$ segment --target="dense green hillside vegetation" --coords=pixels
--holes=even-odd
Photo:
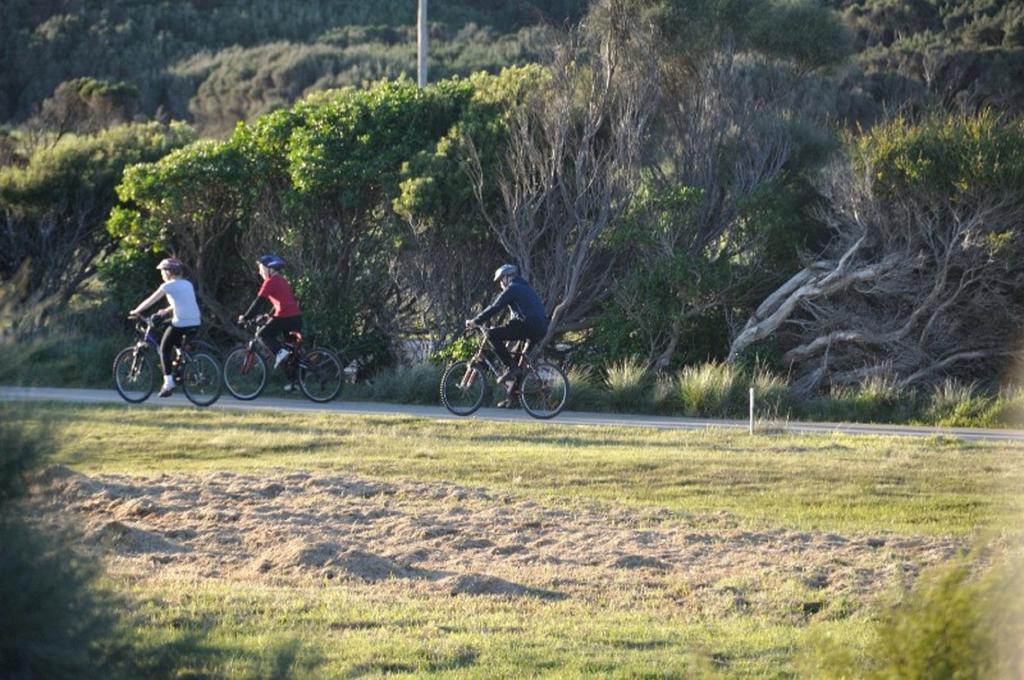
[[[856,41],[858,70],[847,83],[851,98],[849,116],[874,121],[884,114],[899,111],[920,111],[936,104],[955,110],[974,112],[989,108],[1016,114],[1024,110],[1024,4],[1007,0],[843,0],[829,3],[841,12]]]
[[[226,134],[235,122],[289,104],[310,91],[414,73],[416,3],[241,0],[173,2],[162,0],[101,2],[93,0],[7,0],[0,9],[0,121],[24,121],[61,83],[82,77],[125,82],[138,91],[140,113],[192,120],[210,134]],[[839,113],[848,121],[872,122],[895,109],[922,108],[933,98],[946,105],[975,110],[985,107],[1019,111],[1024,103],[1024,7],[1008,0],[831,0],[821,3],[840,12],[857,51],[856,68],[847,74]],[[586,0],[544,0],[492,3],[481,0],[462,0],[431,5],[431,72],[436,78],[534,61],[540,57],[546,27],[560,28],[580,20],[586,9]],[[725,21],[751,16],[741,3],[704,3],[720,12]],[[778,41],[803,38],[802,34],[783,31],[760,36]],[[669,2],[679,15],[693,18],[687,2]],[[685,39],[701,21],[677,28]]]
[[[139,91],[140,109],[147,116],[195,117],[214,131],[229,130],[234,121],[292,101],[306,91],[414,73],[416,3],[303,0],[214,1],[168,2],[164,0],[137,1],[59,0],[9,0],[0,9],[0,120],[24,120],[61,83],[81,76],[129,83]],[[431,5],[432,39],[436,41],[431,64],[441,77],[535,59],[533,27],[578,20],[586,6],[583,0],[496,3],[479,0]]]

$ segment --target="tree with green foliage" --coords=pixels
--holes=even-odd
[[[547,336],[538,343],[541,347],[556,334],[580,325],[606,293],[616,268],[607,244],[637,184],[642,149],[657,102],[657,69],[652,48],[656,36],[650,26],[636,26],[630,31],[622,30],[630,9],[627,3],[612,0],[607,4],[614,21],[585,25],[555,49],[544,80],[510,112],[507,151],[494,177],[487,174],[475,145],[470,143],[470,167],[479,205],[496,240],[536,288],[549,311],[550,323]],[[503,201],[500,212],[491,210],[485,197],[494,181]]]
[[[400,194],[393,202],[395,212],[403,218],[407,228],[401,232],[394,269],[395,283],[414,296],[418,327],[435,343],[445,344],[464,330],[464,321],[472,305],[484,301],[493,285],[492,273],[505,255],[489,230],[482,214],[465,165],[471,144],[487,176],[495,175],[506,150],[509,114],[515,102],[523,101],[545,77],[543,69],[533,66],[503,70],[498,77],[479,72],[469,79],[473,87],[473,95],[459,121],[435,145],[420,152],[403,167]],[[488,183],[481,198],[489,211],[498,210],[501,201],[495,183]]]
[[[648,17],[668,39],[658,41],[660,106],[646,151],[643,187],[635,194],[615,247],[633,265],[619,274],[594,323],[591,342],[612,358],[638,354],[651,367],[661,371],[688,360],[724,355],[728,341],[727,316],[756,304],[755,297],[788,269],[796,269],[795,247],[807,238],[805,225],[786,212],[799,214],[803,168],[821,161],[829,143],[825,124],[831,109],[831,95],[822,75],[846,56],[847,41],[837,15],[809,4],[641,0],[633,3],[629,17]],[[590,17],[601,21],[601,4],[597,4]]]
[[[473,92],[470,82],[458,80],[443,81],[423,90],[407,79],[379,83],[367,91],[343,90],[313,98],[295,109],[303,123],[292,131],[286,152],[289,187],[284,196],[280,241],[290,243],[291,259],[303,274],[293,284],[325,326],[343,334],[337,340],[360,355],[370,349],[355,342],[356,338],[391,338],[408,329],[406,316],[411,299],[391,281],[389,274],[401,228],[391,204],[398,195],[403,166],[415,156],[435,147],[464,113]],[[378,341],[372,351],[377,361],[384,360],[386,347]]]
[[[109,225],[127,253],[156,249],[176,253],[190,264],[200,298],[225,328],[251,296],[255,283],[252,263],[260,252],[277,251],[288,261],[289,277],[300,299],[309,325],[319,331],[323,340],[375,363],[387,362],[392,338],[424,330],[415,293],[397,285],[409,279],[394,275],[411,242],[407,225],[394,210],[404,182],[430,169],[432,155],[440,159],[461,120],[467,117],[469,128],[485,129],[499,109],[486,93],[476,94],[495,78],[482,75],[471,81],[452,79],[421,89],[409,80],[382,81],[365,90],[345,89],[317,94],[294,106],[239,127],[227,142],[198,142],[154,163],[130,168],[119,190],[122,200]],[[448,206],[436,201],[430,204],[408,192],[401,204],[408,218],[440,232],[447,229]],[[458,275],[437,269],[428,285],[445,286],[442,277]],[[457,183],[457,175],[443,181]]]
[[[147,252],[160,251],[175,255],[185,262],[203,306],[225,325],[239,313],[222,305],[226,291],[237,290],[239,261],[235,243],[253,213],[260,188],[256,181],[256,169],[237,144],[203,140],[175,150],[156,161],[127,167],[117,191],[120,202],[111,212],[108,227],[109,234],[118,240],[120,250],[139,256]]]
[[[936,115],[917,124],[899,120],[849,139],[846,157],[826,174],[824,190],[829,202],[822,216],[833,232],[833,241],[825,252],[809,258],[805,267],[763,301],[731,344],[730,359],[734,359],[771,335],[782,345],[798,391],[810,392],[824,385],[856,385],[872,379],[890,379],[901,387],[936,383],[948,376],[996,382],[1013,357],[1020,357],[1019,330],[1024,323],[1024,270],[1018,265],[1024,257],[1024,123],[986,114],[970,117]]]
[[[28,122],[55,134],[57,138],[67,132],[90,134],[113,126],[130,122],[133,118],[138,94],[137,90],[123,82],[102,81],[91,78],[79,78],[59,84],[52,96],[42,102],[40,113]]]
[[[114,242],[105,229],[106,220],[116,199],[114,191],[124,168],[135,163],[154,160],[192,140],[192,131],[181,123],[168,126],[151,123],[115,127],[92,135],[65,135],[54,146],[40,146],[23,167],[15,165],[0,168],[0,281],[7,281],[23,266],[30,270],[21,301],[24,331],[35,327],[50,310],[64,304],[96,270],[97,260],[112,248]]]

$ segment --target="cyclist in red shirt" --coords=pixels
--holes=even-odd
[[[240,324],[253,316],[262,301],[264,308],[268,302],[273,308],[270,321],[256,333],[263,341],[275,356],[274,368],[279,367],[289,354],[289,350],[283,347],[281,340],[288,332],[302,332],[302,318],[300,309],[295,299],[291,288],[286,279],[280,273],[285,264],[282,258],[268,254],[260,257],[257,261],[260,275],[263,281],[255,299],[244,314],[237,319]]]

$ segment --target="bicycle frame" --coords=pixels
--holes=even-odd
[[[470,370],[467,370],[460,383],[460,387],[467,388],[472,385],[476,375],[480,372],[478,363],[484,363],[492,375],[497,378],[501,373],[497,367],[497,359],[493,345],[487,335],[488,328],[479,326],[475,329],[481,334],[481,341],[469,364]],[[519,350],[518,346],[521,341],[517,341],[517,349],[510,350],[511,355],[518,365],[526,371],[530,370],[531,366],[527,353]],[[521,375],[507,389],[508,395],[513,395],[521,380]]]
[[[141,317],[136,324],[136,329],[140,336],[135,345],[136,349],[141,350],[149,347],[158,353],[160,349],[160,342],[156,337],[154,333],[157,323],[157,315],[151,315],[146,317]],[[181,346],[175,347],[176,352],[173,364],[175,368],[180,368],[191,356],[187,349],[187,345],[191,340],[191,336],[186,336],[183,341]]]
[[[245,321],[244,326],[253,337],[247,342],[247,347],[251,350],[260,352],[266,358],[271,357],[271,351],[261,334],[270,319],[263,321],[254,319]],[[282,341],[283,345],[291,350],[293,356],[288,359],[289,363],[296,357],[304,354],[305,337],[301,331],[287,331]]]

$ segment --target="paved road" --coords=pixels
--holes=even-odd
[[[324,412],[358,415],[400,415],[434,419],[456,419],[442,406],[424,406],[338,401],[325,404],[317,404],[299,399],[261,398],[251,402],[239,401],[223,395],[211,408],[247,411],[303,412]],[[926,427],[829,423],[789,422],[770,422],[771,429],[797,433],[839,433],[912,437],[948,436],[964,440],[1011,441],[1024,443],[1024,430]],[[710,428],[748,430],[748,421],[734,420],[570,412],[565,412],[552,421],[560,425],[581,425],[693,430]],[[0,401],[50,401],[95,404],[126,404],[114,390],[0,386]],[[491,421],[538,422],[519,410],[481,409],[473,418]],[[159,406],[192,407],[183,396],[175,395],[168,398],[151,397],[144,405]]]

